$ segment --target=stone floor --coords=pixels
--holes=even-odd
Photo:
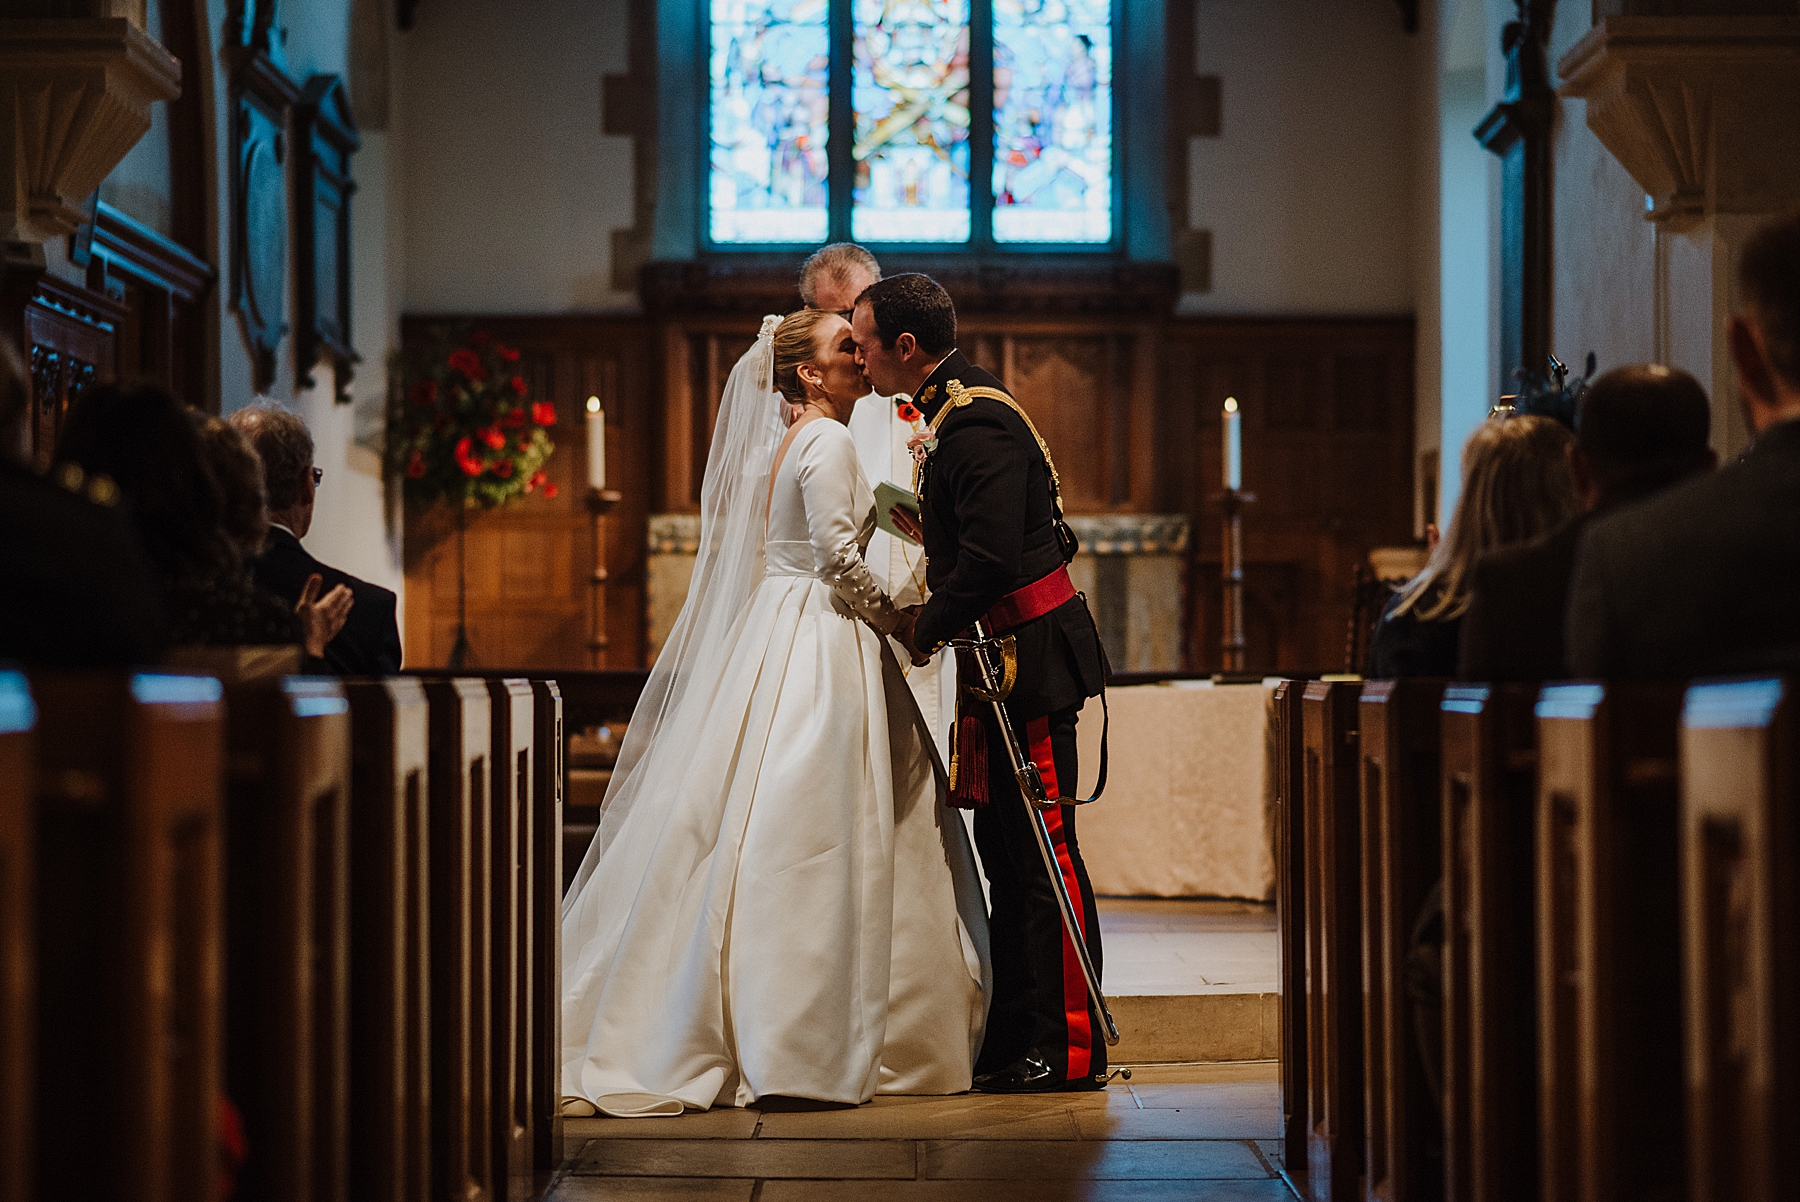
[[[1105,1092],[1016,1097],[971,1094],[944,1098],[883,1097],[855,1109],[771,1100],[766,1108],[716,1110],[657,1120],[567,1119],[568,1169],[549,1195],[549,1202],[609,1199],[702,1202],[1142,1202],[1294,1202],[1280,1171],[1276,1063],[1226,1050],[1233,1061],[1135,1066],[1130,1083],[1116,1076]],[[1276,990],[1276,938],[1271,907],[1226,902],[1101,899],[1108,989],[1128,1047],[1261,1047],[1253,1037]]]
[[[1105,988],[1109,995],[1132,996],[1273,993],[1277,991],[1279,942],[1273,906],[1242,902],[1205,900],[1100,898],[1098,902],[1105,952]]]
[[[943,1098],[881,1098],[858,1108],[802,1108],[796,1103],[635,1120],[597,1118],[566,1121],[569,1170],[549,1195],[550,1202],[622,1199],[700,1202],[809,1202],[852,1198],[865,1202],[1289,1202],[1295,1198],[1280,1175],[1275,1063],[1248,1063],[1143,1067],[1099,1093],[1010,1097],[972,1094]]]

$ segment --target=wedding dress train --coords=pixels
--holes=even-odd
[[[780,1095],[858,1104],[876,1093],[954,1093],[968,1088],[984,1025],[990,984],[984,899],[963,822],[942,804],[942,779],[917,708],[884,637],[897,615],[860,558],[874,524],[873,498],[844,425],[821,417],[797,430],[771,488],[761,580],[723,643],[723,668],[709,697],[684,701],[688,724],[666,722],[638,762],[638,797],[564,905],[563,1092],[615,1115],[665,1114]]]

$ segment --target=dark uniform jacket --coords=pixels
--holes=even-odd
[[[267,548],[255,567],[257,582],[292,605],[300,596],[309,575],[316,573],[323,577],[322,596],[341,583],[350,587],[355,600],[343,628],[325,649],[324,662],[329,673],[348,676],[380,676],[398,673],[403,655],[397,627],[395,593],[320,563],[305,550],[298,539],[284,528],[271,528]]]
[[[1767,428],[1741,460],[1592,519],[1580,540],[1570,592],[1566,629],[1570,667],[1577,676],[1679,680],[1704,675],[1800,670],[1800,489],[1800,418]]]
[[[1004,596],[1043,578],[1064,565],[1046,464],[1036,441],[1020,416],[998,400],[978,398],[946,415],[936,429],[937,446],[920,471],[921,510],[930,597],[916,621],[916,643],[929,650],[963,633]],[[1011,631],[1017,642],[1018,671],[1010,706],[1020,718],[1038,717],[1071,706],[1102,691],[1105,674],[1103,652],[1085,600],[1078,595],[1045,615]],[[923,384],[913,401],[929,421],[936,418],[949,400],[948,382],[1005,390],[998,379],[954,350]]]

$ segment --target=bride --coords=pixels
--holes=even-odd
[[[664,1115],[778,1095],[856,1104],[882,1093],[952,1093],[967,1090],[984,1027],[990,981],[984,901],[963,824],[942,802],[942,767],[886,637],[906,622],[861,558],[874,526],[873,499],[845,420],[866,390],[844,319],[806,310],[764,320],[755,354],[745,356],[727,382],[703,484],[701,546],[687,600],[634,713],[595,837],[562,909],[564,1114]],[[783,438],[781,397],[805,407]]]

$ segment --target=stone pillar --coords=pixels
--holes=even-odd
[[[1558,62],[1562,96],[1586,99],[1588,126],[1646,193],[1646,218],[1656,224],[1654,352],[1658,360],[1691,371],[1708,389],[1714,404],[1713,443],[1722,455],[1732,455],[1749,443],[1725,338],[1726,320],[1736,306],[1736,266],[1744,241],[1769,217],[1800,206],[1800,34],[1800,16],[1606,16]]]

